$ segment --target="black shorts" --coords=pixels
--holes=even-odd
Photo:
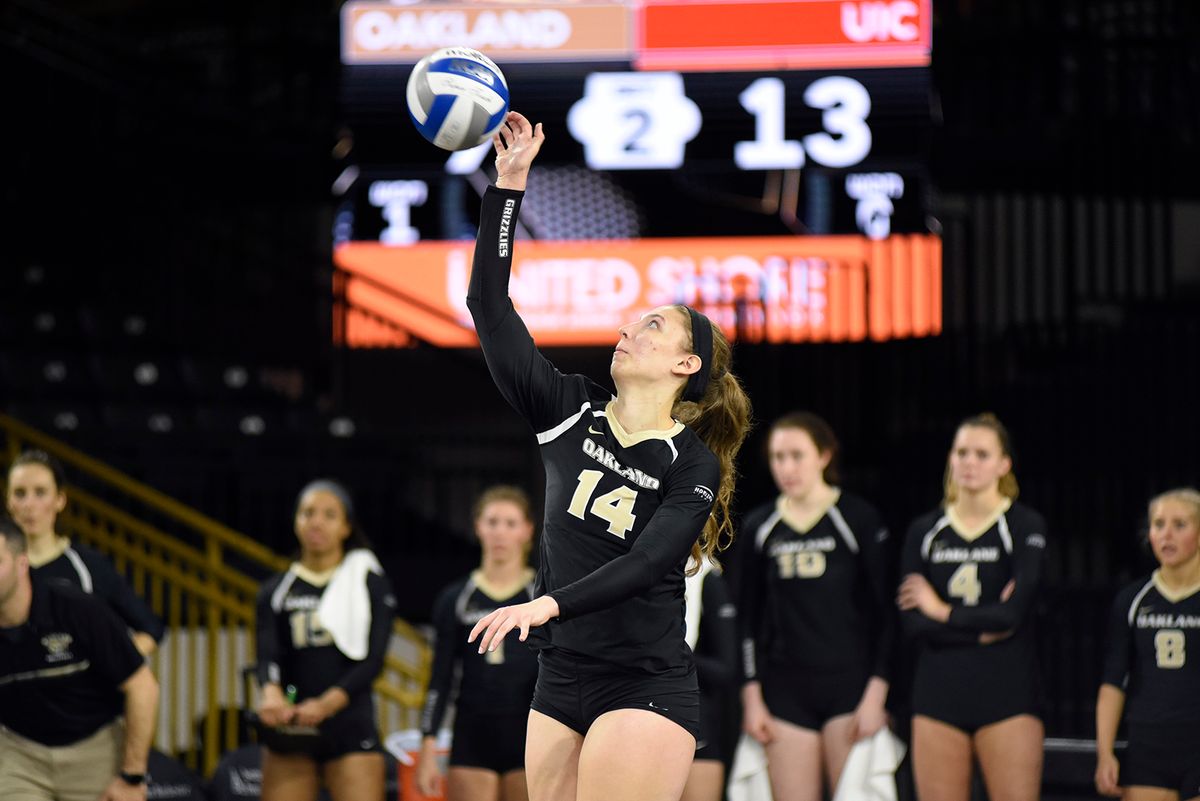
[[[725,741],[728,735],[726,723],[726,700],[713,694],[700,693],[700,713],[699,734],[697,740],[695,760],[704,760],[725,761]]]
[[[869,677],[865,670],[821,671],[767,662],[760,676],[764,701],[771,715],[799,727],[819,732],[830,719],[853,713],[861,700]]]
[[[1036,665],[1022,657],[1007,658],[1002,644],[935,653],[926,650],[919,656],[913,681],[911,712],[954,727],[971,735],[983,727],[1020,715],[1041,716]]]
[[[1195,726],[1131,724],[1128,731],[1128,746],[1120,762],[1119,781],[1121,786],[1142,786],[1168,789],[1178,793],[1182,801],[1200,796],[1200,733]]]
[[[559,649],[546,649],[539,652],[539,671],[531,708],[548,716],[584,735],[597,718],[608,712],[620,709],[645,709],[657,713],[679,725],[695,738],[699,740],[699,693],[695,668],[690,666],[662,674],[651,674],[629,670],[566,653]]]
[[[320,763],[333,760],[349,754],[383,752],[376,724],[373,703],[359,703],[347,708],[325,721],[319,726],[320,740],[312,755],[315,760]]]
[[[523,770],[528,710],[507,714],[475,713],[469,710],[458,709],[456,713],[449,763],[450,767],[464,767],[484,769],[503,775],[515,770]]]

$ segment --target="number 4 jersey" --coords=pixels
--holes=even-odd
[[[536,432],[546,473],[546,502],[536,594],[550,594],[559,604],[560,616],[536,634],[539,647],[551,647],[656,674],[690,665],[691,657],[684,639],[684,570],[687,557],[711,513],[720,478],[717,459],[692,430],[678,423],[666,430],[627,433],[612,412],[612,392],[582,376],[561,374],[539,351],[506,294],[513,250],[510,239],[523,193],[491,187],[483,199],[468,302],[490,371],[500,392]]]
[[[1127,586],[1116,598],[1112,608],[1103,681],[1126,691],[1126,719],[1133,724],[1184,724],[1200,727],[1200,586],[1181,591],[1171,591],[1156,571],[1149,579]]]

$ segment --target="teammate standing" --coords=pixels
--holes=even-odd
[[[536,600],[490,613],[470,633],[481,651],[493,650],[514,627],[524,640],[533,627],[541,650],[526,746],[527,780],[532,800],[677,801],[684,787],[695,750],[699,718],[696,670],[684,638],[684,571],[690,551],[700,560],[716,551],[719,537],[732,538],[728,512],[734,484],[733,459],[749,427],[749,401],[729,369],[731,352],[722,334],[707,318],[685,306],[660,306],[621,328],[610,369],[617,395],[582,376],[561,374],[541,355],[507,295],[515,225],[530,166],[544,139],[542,129],[511,111],[495,139],[497,180],[485,194],[467,302],[491,373],[501,393],[536,431],[546,472],[547,487]]]
[[[57,534],[55,528],[58,515],[66,508],[65,473],[60,463],[43,450],[30,450],[19,455],[11,464],[8,474],[6,501],[9,513],[24,532],[28,542],[28,555],[32,575],[40,581],[65,583],[100,598],[110,606],[130,629],[134,644],[144,656],[153,653],[165,632],[164,624],[116,571],[110,561],[100,553]]]
[[[839,443],[827,421],[809,412],[796,412],[777,419],[770,430],[767,449],[771,472],[780,493],[776,500],[749,513],[742,526],[743,561],[739,607],[742,632],[745,682],[743,688],[744,730],[765,746],[773,795],[780,801],[820,801],[824,773],[832,796],[853,743],[873,735],[887,723],[885,709],[896,630],[885,548],[888,533],[875,509],[863,499],[837,488],[836,457]]]
[[[433,666],[421,724],[423,740],[416,771],[416,784],[423,796],[438,796],[437,738],[450,698],[455,674],[460,676],[455,703],[455,719],[446,790],[447,801],[522,801],[527,798],[524,770],[524,746],[529,709],[537,674],[536,652],[512,635],[495,650],[482,655],[466,643],[466,635],[480,618],[499,607],[533,600],[534,571],[526,564],[535,529],[529,497],[520,488],[500,485],[485,490],[474,505],[475,532],[482,546],[482,566],[440,592],[432,614],[436,632]]]
[[[1039,798],[1044,734],[1040,713],[1035,637],[1030,616],[1038,588],[1046,540],[1046,526],[1040,514],[1015,500],[1018,494],[1008,432],[994,415],[982,414],[966,420],[958,427],[948,459],[942,507],[913,521],[904,543],[898,599],[906,632],[916,639],[918,652],[913,686],[913,764],[918,796],[924,801],[965,801],[969,798],[973,756],[978,759],[991,801],[1028,801]]]
[[[1098,763],[1095,778],[1097,790],[1104,795],[1120,795],[1127,801],[1173,801],[1200,798],[1200,491],[1182,488],[1158,496],[1149,503],[1149,542],[1160,567],[1148,578],[1125,587],[1113,604],[1103,682],[1099,691],[1096,713]],[[1122,763],[1117,760],[1112,749],[1123,711],[1127,723],[1129,744]]]
[[[257,712],[264,727],[315,727],[319,733],[309,750],[293,754],[268,738],[262,761],[262,801],[314,801],[323,780],[334,801],[382,801],[385,787],[384,759],[376,726],[371,684],[382,670],[396,606],[388,582],[356,524],[352,500],[342,485],[321,479],[304,487],[296,503],[295,529],[300,545],[300,559],[265,583],[257,601],[257,663],[261,697]]]

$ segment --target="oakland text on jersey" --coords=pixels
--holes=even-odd
[[[768,555],[772,557],[787,553],[810,552],[814,551],[831,552],[837,549],[837,541],[832,535],[808,540],[798,540],[778,542],[773,542],[768,549]]]
[[[624,478],[633,482],[644,488],[654,490],[658,489],[660,485],[659,479],[645,474],[640,469],[623,467],[615,458],[612,453],[589,438],[585,438],[582,443],[582,451],[605,467],[611,470]]]
[[[1200,628],[1200,616],[1180,614],[1176,615],[1168,613],[1160,614],[1139,611],[1136,621],[1137,628],[1151,628],[1155,629],[1166,628],[1180,629],[1185,628]]]
[[[319,607],[321,599],[320,595],[288,595],[283,599],[282,608],[285,611],[308,610],[314,610]]]
[[[517,202],[512,198],[506,198],[504,205],[500,223],[498,243],[498,256],[504,258],[509,257],[510,247],[510,233],[513,214]]]
[[[1000,551],[998,547],[977,547],[973,548],[945,547],[936,542],[931,553],[930,561],[934,563],[955,562],[997,562],[1000,558]]]

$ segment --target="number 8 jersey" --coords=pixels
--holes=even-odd
[[[684,568],[689,555],[711,513],[720,479],[718,460],[692,430],[679,423],[666,430],[627,433],[611,411],[613,393],[581,375],[563,375],[538,350],[507,295],[512,249],[510,239],[523,193],[490,187],[484,195],[468,301],[489,369],[500,392],[535,431],[546,473],[546,500],[536,592],[554,597],[561,615],[534,635],[536,644],[655,674],[691,666],[691,656],[684,639]]]

